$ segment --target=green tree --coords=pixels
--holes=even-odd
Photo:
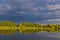
[[[16,23],[9,21],[2,21],[4,22],[0,22],[0,25],[3,26],[16,26]]]

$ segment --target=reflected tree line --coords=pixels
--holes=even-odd
[[[58,24],[37,24],[26,22],[24,22],[17,24],[15,22],[7,21],[3,21],[5,22],[0,22],[0,34],[7,34],[5,35],[12,34],[18,32],[23,34],[27,34],[28,33],[29,34],[39,32],[45,31],[46,32],[60,32],[60,25]]]

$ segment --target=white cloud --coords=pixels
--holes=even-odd
[[[50,19],[48,20],[44,20],[47,21],[60,21],[60,19]]]
[[[6,4],[0,4],[0,10],[11,10],[12,8],[10,5]]]
[[[10,5],[6,4],[0,4],[0,14],[5,15],[7,15],[6,11],[7,13],[8,11],[13,9],[12,8]]]
[[[53,14],[51,12],[47,12],[49,13],[45,13],[48,15]]]
[[[51,12],[46,13],[48,14],[52,14],[56,16],[54,17],[56,17],[60,16],[60,4],[57,4],[53,5],[47,5],[47,9]]]
[[[53,5],[49,5],[46,7],[50,10],[60,9],[60,4],[57,4]]]

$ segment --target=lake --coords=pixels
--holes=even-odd
[[[59,34],[60,34],[60,33],[54,33],[43,32],[39,33],[41,32],[29,34],[19,34],[17,31],[15,34],[9,35],[0,35],[0,40],[60,40],[59,36],[60,36]],[[52,35],[54,36],[51,36]]]

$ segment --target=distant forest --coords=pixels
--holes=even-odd
[[[0,34],[6,34],[6,35],[8,34],[12,34],[18,32],[24,34],[28,34],[40,32],[44,31],[47,32],[60,32],[60,25],[58,24],[36,24],[27,22],[23,22],[16,24],[15,22],[7,21],[2,21],[4,22],[0,22]]]

